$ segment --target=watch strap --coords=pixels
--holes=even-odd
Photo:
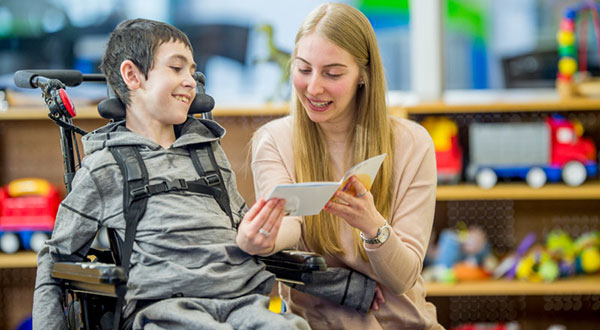
[[[391,233],[391,228],[391,227],[387,221],[386,219],[385,223],[382,227],[378,228],[378,230],[376,236],[372,238],[367,238],[363,232],[361,230],[360,235],[360,236],[364,243],[369,244],[379,244],[385,242]],[[382,241],[381,239],[381,235],[383,231],[387,227],[390,232],[388,232],[388,237],[386,237],[386,239]]]

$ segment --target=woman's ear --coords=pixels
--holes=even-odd
[[[124,83],[128,86],[129,90],[133,90],[138,89],[141,85],[141,73],[135,64],[130,60],[126,60],[121,63],[120,69],[120,73]]]

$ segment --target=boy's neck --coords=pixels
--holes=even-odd
[[[126,126],[130,131],[147,138],[161,145],[164,149],[168,149],[175,141],[176,139],[173,125],[166,124],[156,121],[141,120],[131,113],[127,113],[126,118]]]

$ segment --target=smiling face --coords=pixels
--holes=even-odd
[[[135,98],[141,103],[139,107],[147,115],[147,119],[166,125],[173,125],[183,123],[187,116],[190,105],[196,94],[196,82],[193,77],[196,68],[191,51],[183,42],[167,42],[160,45],[156,51],[152,69],[148,73],[148,78],[141,81],[140,96]]]
[[[342,122],[349,123],[353,117],[356,106],[356,93],[360,79],[359,68],[351,54],[317,33],[311,33],[298,41],[297,50],[292,69],[293,84],[297,95],[304,107],[307,114],[312,121],[318,123],[337,123]]]

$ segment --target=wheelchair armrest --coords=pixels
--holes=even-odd
[[[122,290],[118,290],[119,286],[126,284],[127,280],[127,276],[122,268],[113,264],[108,264],[96,262],[58,262],[53,265],[52,277],[63,280],[63,284],[68,288],[74,291],[99,294],[114,297],[119,296]]]
[[[305,251],[289,250],[284,250],[273,255],[265,257],[259,256],[256,258],[266,264],[267,270],[275,274],[277,280],[284,282],[300,284],[307,284],[312,282],[312,276],[314,272],[327,270],[327,266],[323,257],[317,254]]]

